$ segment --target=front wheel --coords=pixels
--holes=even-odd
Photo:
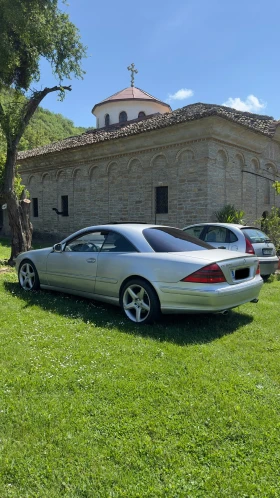
[[[25,260],[20,264],[18,275],[20,287],[26,291],[36,290],[39,289],[40,285],[38,274],[35,266],[31,261]]]
[[[149,283],[138,279],[134,279],[127,282],[124,287],[121,294],[121,306],[128,319],[139,324],[147,324],[153,322],[159,317],[160,309],[158,297],[155,291]]]

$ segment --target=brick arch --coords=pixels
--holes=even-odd
[[[176,162],[180,162],[183,156],[185,155],[187,159],[187,160],[191,160],[191,161],[195,160],[195,154],[193,150],[194,149],[188,148],[184,148],[180,150],[179,150],[177,154],[176,155]]]
[[[275,164],[271,162],[265,164],[265,170],[269,173],[275,176],[277,173],[277,168]]]
[[[235,156],[235,163],[239,163],[238,164],[241,168],[244,167],[245,163],[245,159],[243,154],[239,153],[238,152]]]
[[[258,159],[256,158],[252,158],[250,163],[250,167],[251,166],[253,167],[255,172],[259,172],[260,170],[260,163]]]
[[[41,180],[43,184],[47,182],[45,181],[51,181],[51,177],[49,173],[44,173],[42,174],[42,178]]]
[[[167,158],[165,154],[161,152],[156,154],[151,158],[150,163],[151,166],[156,165],[158,164],[156,163],[165,162],[167,165],[168,163],[168,162]]]
[[[56,174],[56,181],[65,180],[66,178],[66,174],[65,170],[61,169],[62,170],[58,170]]]
[[[31,186],[31,185],[35,180],[36,182],[35,175],[31,174],[28,178],[27,181],[27,185],[30,186]]]
[[[72,173],[72,179],[74,180],[79,176],[83,176],[82,171],[80,168],[75,168]]]
[[[88,171],[88,176],[90,180],[91,181],[92,181],[94,177],[95,177],[99,170],[99,166],[95,165],[91,167],[90,167]]]
[[[229,161],[228,154],[224,149],[219,149],[216,156],[216,164],[218,164],[223,167],[226,167]]]
[[[118,169],[119,165],[117,161],[110,161],[107,166],[106,168],[106,172],[109,177],[110,171],[115,165]]]
[[[140,165],[142,168],[142,163],[140,159],[136,157],[131,158],[128,162],[127,167],[127,171],[129,172],[133,166],[137,165],[138,166]]]

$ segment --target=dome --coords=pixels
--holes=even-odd
[[[171,107],[166,103],[159,100],[148,93],[136,87],[132,86],[120,91],[107,98],[94,106],[91,112],[95,115],[97,122],[97,128],[103,128],[114,124],[121,123],[137,119],[143,119],[147,116],[154,114],[162,114],[172,112]]]

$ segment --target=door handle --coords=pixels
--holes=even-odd
[[[92,263],[96,262],[96,259],[94,258],[90,258],[86,260],[88,263]]]
[[[226,247],[224,246],[219,246],[218,248],[222,249],[226,249]]]

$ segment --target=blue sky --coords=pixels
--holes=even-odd
[[[280,0],[177,0],[173,2],[161,0],[121,1],[68,0],[68,6],[62,6],[80,32],[82,41],[88,48],[88,58],[83,61],[83,68],[86,72],[83,80],[71,80],[73,91],[68,93],[62,104],[53,93],[42,102],[43,107],[69,118],[78,126],[95,126],[95,119],[90,110],[95,104],[130,85],[130,74],[127,68],[133,61],[138,72],[135,77],[135,86],[170,104],[173,109],[197,102],[222,104],[242,110],[271,116],[280,120],[279,78],[280,74],[279,37]],[[56,83],[47,65],[43,62],[39,87],[51,86]]]

